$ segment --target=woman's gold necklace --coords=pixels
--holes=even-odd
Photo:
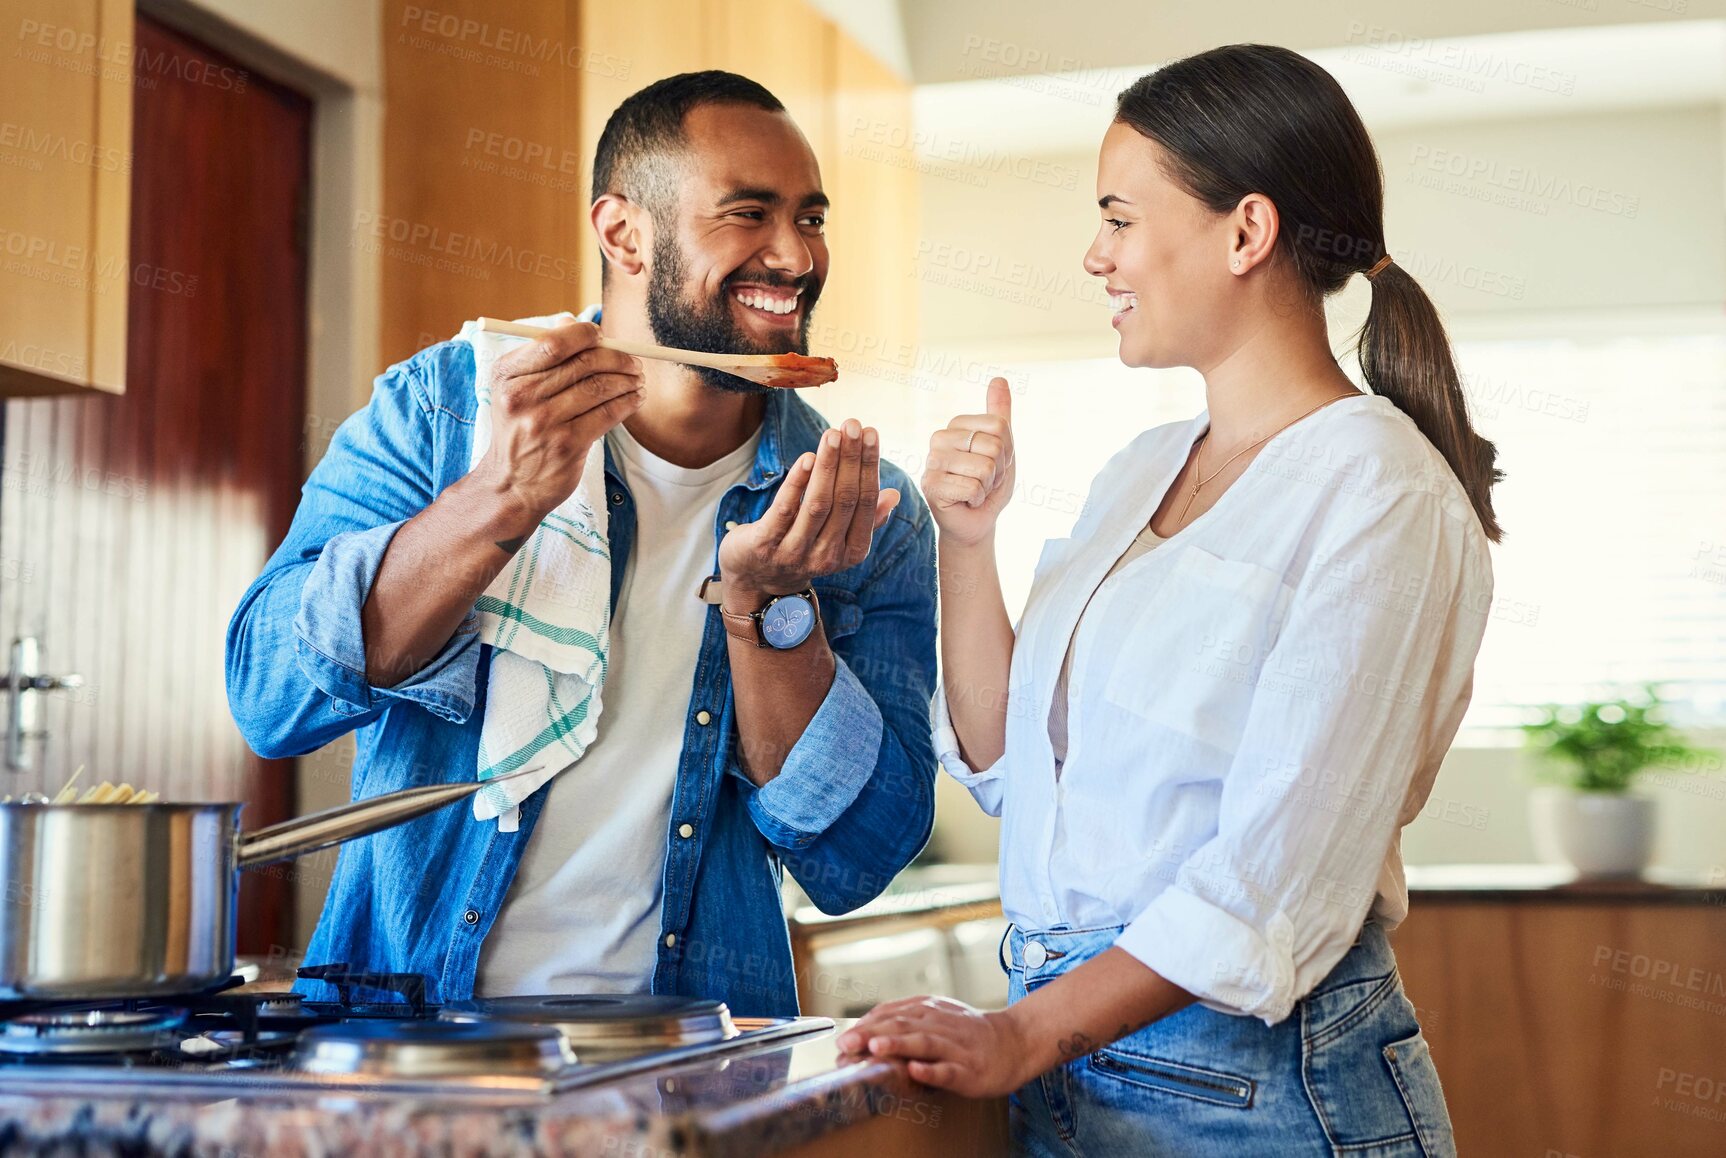
[[[1177,521],[1177,531],[1186,525],[1186,515],[1202,487],[1216,478],[1241,456],[1327,405],[1353,395],[1346,394],[1325,400],[1264,436],[1244,446],[1208,476],[1202,477],[1201,459],[1203,447],[1208,441],[1209,429],[1202,435],[1194,452],[1193,471],[1195,478]]]

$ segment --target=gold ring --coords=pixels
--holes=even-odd
[[[970,453],[977,433],[978,432],[972,429],[963,448],[963,453]]]

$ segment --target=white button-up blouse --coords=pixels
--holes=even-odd
[[[1100,472],[1071,536],[1045,545],[1017,634],[1009,681],[1005,755],[982,772],[964,764],[942,690],[935,705],[941,763],[1002,823],[1001,884],[1005,914],[1027,931],[1124,926],[1116,944],[1214,1009],[1280,1022],[1344,955],[1369,913],[1392,927],[1408,913],[1399,831],[1419,813],[1467,705],[1494,584],[1485,534],[1454,473],[1406,415],[1387,399],[1365,395],[1332,403],[1272,438],[1212,508],[1150,552],[1103,579],[1152,515],[1209,417],[1158,427],[1139,436]],[[1048,726],[1052,694],[1071,641],[1067,759],[1057,777]]]

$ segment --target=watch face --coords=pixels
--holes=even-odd
[[[814,609],[809,600],[799,593],[778,598],[762,614],[761,627],[764,638],[769,645],[782,650],[796,647],[809,637],[815,625]]]

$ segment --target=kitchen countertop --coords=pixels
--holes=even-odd
[[[654,1158],[777,1154],[805,1146],[818,1155],[822,1141],[842,1132],[902,1127],[937,1153],[989,1153],[974,1146],[979,1139],[1004,1138],[1005,1104],[964,1100],[918,1086],[898,1067],[880,1062],[839,1062],[833,1030],[790,1042],[765,1044],[758,1050],[661,1070],[559,1095],[533,1105],[422,1101],[387,1095],[248,1093],[223,1098],[142,1090],[134,1094],[70,1090],[57,1097],[8,1093],[0,1070],[0,1151],[146,1155],[272,1156],[388,1153],[394,1155],[443,1154],[502,1156],[572,1153]],[[905,1156],[923,1150],[917,1145],[895,1151]]]
[[[1674,873],[1652,868],[1640,878],[1580,878],[1569,866],[1534,863],[1409,865],[1405,869],[1409,892],[1422,899],[1451,900],[1473,899],[1702,904],[1726,904],[1726,869],[1711,873]],[[877,918],[972,910],[983,916],[998,908],[999,890],[994,865],[945,864],[915,867],[902,873],[878,899],[842,916],[826,915],[805,900],[788,905],[789,917],[799,925],[828,928]]]
[[[998,869],[994,864],[933,864],[910,867],[900,873],[877,898],[847,913],[831,916],[813,905],[799,890],[788,891],[787,918],[795,925],[827,931],[884,918],[946,914],[958,919],[983,918],[1000,915]]]
[[[1422,901],[1494,900],[1507,901],[1609,902],[1647,904],[1703,904],[1726,905],[1726,874],[1682,874],[1651,870],[1640,878],[1580,878],[1567,865],[1523,864],[1474,864],[1407,866],[1406,873],[1410,895]]]

